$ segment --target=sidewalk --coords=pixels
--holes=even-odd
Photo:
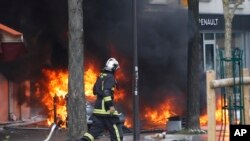
[[[26,130],[4,130],[0,131],[0,141],[4,141],[4,138],[8,136],[9,138],[9,140],[7,141],[42,141],[46,138],[49,133],[49,131],[44,129],[34,129],[30,130],[24,129]],[[145,134],[141,134],[140,136],[140,140],[143,141],[151,141],[155,140],[170,141],[182,141],[186,140],[195,141],[206,141],[206,139],[205,135],[182,135],[172,134],[166,135],[166,137],[165,139],[161,139],[153,138],[152,135],[153,137],[155,133],[149,133]],[[51,141],[66,141],[67,134],[65,130],[60,130],[56,132],[55,133],[51,139]],[[133,141],[133,135],[131,134],[125,134],[124,137],[124,141]],[[107,136],[101,136],[95,141],[110,141],[109,137]]]
[[[0,141],[5,141],[3,138],[9,138],[9,140],[5,140],[8,141],[44,141],[48,135],[51,129],[47,128],[20,128],[22,127],[14,128],[7,128],[2,125],[0,125]],[[158,134],[163,132],[148,132],[146,133],[141,133],[140,136],[140,141],[207,141],[207,134],[166,134],[165,138],[159,137]],[[60,129],[55,131],[50,141],[66,141],[67,136],[67,132],[65,129]],[[131,133],[128,133],[124,134],[124,141],[133,141],[133,134]],[[108,135],[104,135],[95,140],[96,141],[110,141]],[[227,133],[223,141],[229,141],[229,136]],[[219,138],[219,130],[217,134],[217,138]],[[222,139],[223,138],[219,139],[222,140]]]

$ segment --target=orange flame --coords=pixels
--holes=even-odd
[[[126,118],[124,124],[125,127],[130,128],[132,127],[132,122],[130,118]]]
[[[144,128],[151,128],[155,127],[160,128],[165,128],[166,123],[168,118],[177,115],[177,110],[174,105],[175,105],[174,100],[172,98],[168,98],[161,103],[162,104],[157,105],[157,108],[151,108],[147,107],[145,108],[143,113],[145,113],[143,118],[146,119],[146,125],[144,125]]]
[[[93,94],[93,87],[96,80],[98,76],[98,72],[92,64],[90,64],[87,68],[85,72],[84,73],[84,80],[85,84],[84,82],[85,86],[84,85],[85,89],[85,95],[88,101],[94,101],[96,99],[94,95]]]
[[[42,89],[42,88],[38,86],[36,91],[36,95],[40,95],[41,98],[42,96],[42,102],[46,107],[48,110],[48,116],[47,121],[48,125],[51,125],[54,121],[56,116],[56,119],[60,119],[65,122],[67,117],[66,100],[65,98],[68,92],[68,71],[66,70],[57,70],[43,69],[43,73],[45,77],[45,82],[43,82],[46,86],[46,88]],[[95,68],[93,64],[91,64],[86,67],[87,68],[84,73],[85,95],[87,101],[92,102],[97,98],[93,95],[93,87],[99,73]],[[116,102],[117,101],[124,99],[125,94],[125,90],[124,89],[120,89],[115,92],[114,98]],[[125,78],[122,72],[118,73],[118,79]],[[54,115],[55,113],[56,111],[56,115]]]
[[[43,69],[43,74],[45,75],[45,79],[46,89],[37,89],[36,94],[42,94],[42,102],[48,110],[48,115],[47,122],[50,126],[54,121],[55,116],[61,120],[66,121],[67,116],[66,103],[65,98],[68,92],[68,70],[57,70]],[[176,107],[172,99],[168,97],[168,99],[157,105],[157,108],[153,107],[147,107],[143,109],[142,113],[146,113],[142,116],[146,123],[144,128],[161,127],[165,126],[166,122],[169,117],[178,115]],[[93,94],[93,86],[98,76],[99,72],[93,64],[89,64],[86,68],[84,75],[84,80],[85,94],[87,101],[93,102],[96,98]],[[221,110],[222,110],[221,105],[221,99],[217,99],[216,122],[220,124],[223,122],[221,118],[223,116]],[[119,89],[115,93],[114,97],[115,101],[124,101],[126,92],[125,89]],[[127,81],[123,71],[119,70],[116,74],[116,78],[120,81]],[[206,114],[199,117],[201,126],[207,125],[208,118]],[[132,127],[132,120],[130,117],[126,117],[124,125],[127,127]],[[54,115],[54,106],[56,106],[56,115]],[[227,115],[229,113],[226,113],[226,117]],[[228,118],[226,122],[228,123]],[[53,104],[56,103],[56,105]]]
[[[53,123],[54,119],[54,103],[56,100],[57,104],[56,106],[57,112],[57,117],[64,121],[66,120],[66,114],[67,116],[66,108],[65,103],[66,105],[65,99],[68,89],[68,75],[66,71],[64,70],[57,71],[47,70],[43,69],[43,74],[45,74],[47,80],[47,88],[49,91],[45,94],[43,96],[42,100],[43,104],[47,107],[50,112],[48,113],[48,117],[47,122],[49,125]]]
[[[216,109],[215,114],[216,124],[230,123],[229,122],[228,117],[228,111],[223,111],[221,103],[222,98],[221,100],[221,98],[217,98]],[[207,114],[205,115],[200,116],[200,125],[202,126],[206,126],[208,122],[208,118]],[[224,121],[224,117],[226,117],[226,121]]]

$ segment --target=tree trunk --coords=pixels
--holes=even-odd
[[[239,5],[242,4],[243,0],[236,0],[234,1],[236,2],[232,3],[231,4],[229,0],[223,0],[223,8],[225,24],[225,39],[224,43],[225,51],[225,57],[231,58],[231,49],[232,51],[231,47],[232,33],[232,23],[234,15],[235,12]]]
[[[225,23],[225,35],[224,46],[225,52],[224,57],[230,59],[232,58],[232,49],[231,45],[232,37],[232,23],[234,15],[235,12],[239,5],[242,4],[243,0],[235,0],[234,3],[230,3],[230,1],[228,0],[222,0],[223,4],[224,17]],[[228,78],[232,77],[232,61],[230,62],[226,62],[225,65],[225,77]],[[226,87],[226,89],[227,99],[229,100],[233,93],[233,92],[232,88]],[[233,117],[232,118],[233,120]]]
[[[231,54],[232,49],[231,48],[232,32],[232,22],[233,16],[230,12],[229,4],[229,0],[223,0],[224,19],[225,21],[225,32],[224,36],[225,34],[224,46],[225,56],[226,58],[230,58],[232,57]],[[231,63],[229,62],[227,62],[225,66],[226,73],[225,71],[225,73],[227,78],[231,77],[232,71],[231,67]]]
[[[84,60],[83,39],[83,19],[82,0],[68,0],[68,8],[69,20],[68,24],[69,30],[69,67],[68,65],[69,73],[69,80],[68,85],[69,89],[68,94],[67,108],[68,116],[68,141],[74,141],[78,138],[79,138],[82,133],[87,130],[86,119],[86,107],[85,103],[84,90],[83,75],[84,69],[83,65],[84,63],[83,58]]]
[[[188,54],[188,66],[187,95],[187,102],[188,106],[187,111],[187,129],[200,129],[200,123],[199,119],[200,115],[200,90],[201,64],[202,64],[201,59],[201,48],[199,44],[199,15],[199,0],[189,0],[188,3],[189,23],[189,28],[187,29],[194,29],[189,33]]]

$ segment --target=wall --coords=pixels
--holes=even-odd
[[[222,0],[211,0],[208,2],[200,2],[199,5],[199,12],[202,13],[214,13],[221,14],[223,13],[223,9]],[[243,4],[238,8],[240,9],[235,12],[238,14],[250,14],[250,2],[249,0],[245,0],[245,2],[243,2]]]
[[[13,105],[10,108],[11,114],[12,112],[16,120],[25,120],[30,119],[30,108],[29,104],[30,94],[30,81],[26,81],[18,83],[13,83],[9,84],[9,92],[11,99],[10,103]]]
[[[2,53],[0,55],[0,60],[4,62],[12,61],[16,60],[20,57],[24,55],[27,51],[23,43],[24,42],[12,42],[6,43],[8,42],[3,42],[1,43],[1,47]]]
[[[9,34],[5,32],[1,32],[2,35],[1,36],[2,40],[1,38],[1,42],[22,42],[23,41],[22,36],[12,36]]]
[[[8,82],[3,75],[0,74],[0,123],[3,122],[9,121],[8,120]]]

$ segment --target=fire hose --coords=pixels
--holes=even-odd
[[[63,122],[61,120],[56,124],[57,123],[53,123],[52,128],[51,126],[50,132],[47,137],[44,141],[49,141],[51,138],[53,134],[56,130],[56,129],[60,128],[60,127]]]

